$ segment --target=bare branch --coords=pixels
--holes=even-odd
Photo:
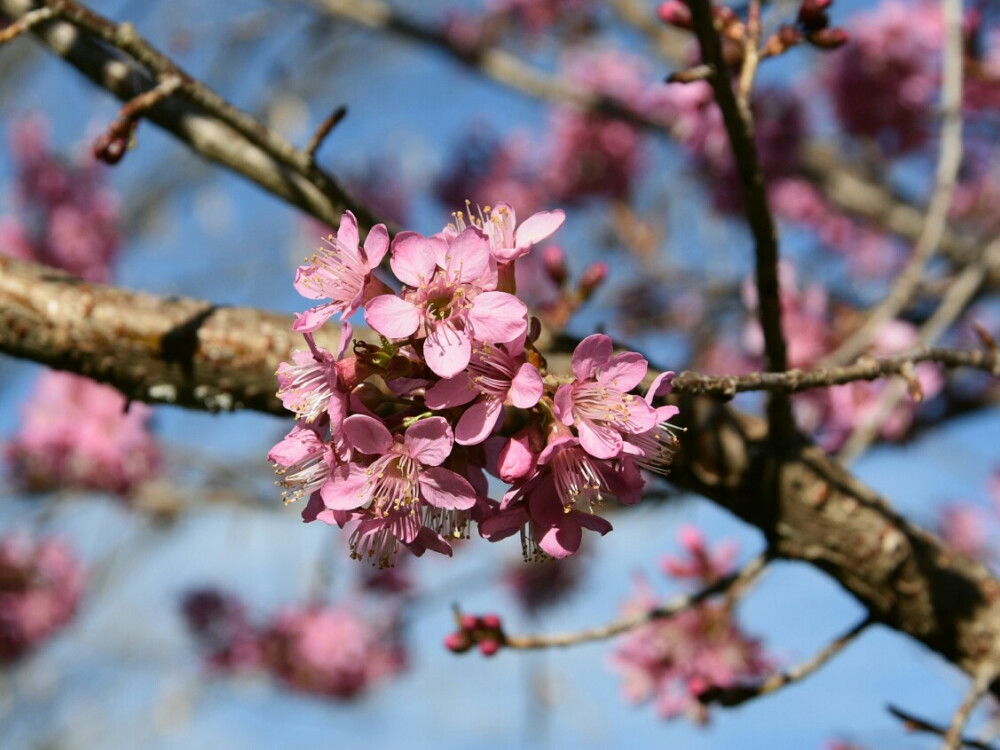
[[[758,372],[735,376],[717,376],[685,371],[675,376],[672,386],[674,393],[694,395],[714,395],[729,398],[740,392],[764,390],[791,393],[860,381],[870,381],[893,375],[907,375],[908,369],[921,362],[934,362],[949,368],[970,367],[983,370],[1000,377],[1000,359],[996,352],[979,350],[923,347],[898,355],[882,357],[863,357],[851,365],[840,367],[818,368],[814,370],[793,369],[783,373],[770,373]]]
[[[787,371],[786,345],[781,325],[780,292],[778,274],[778,235],[768,201],[766,186],[754,139],[753,123],[748,101],[742,101],[735,95],[728,67],[723,57],[720,39],[715,27],[711,0],[688,0],[695,31],[699,42],[703,61],[714,69],[715,73],[709,80],[721,111],[743,187],[746,217],[754,237],[756,261],[756,280],[759,316],[764,338],[766,369],[771,372]],[[773,391],[769,404],[769,417],[774,431],[778,434],[780,426],[792,424],[790,407],[786,394]]]
[[[325,139],[336,126],[343,120],[347,113],[347,108],[344,104],[336,108],[320,125],[316,130],[305,148],[305,153],[311,161],[315,161],[315,155]]]
[[[516,636],[504,635],[503,645],[508,648],[530,650],[571,646],[598,640],[605,640],[653,622],[672,618],[696,606],[715,595],[722,594],[744,586],[753,581],[765,568],[770,556],[762,554],[748,562],[744,567],[695,593],[678,597],[665,605],[611,622],[605,625],[572,633],[531,636]]]
[[[31,11],[15,21],[5,28],[0,29],[0,44],[10,41],[39,24],[50,19],[54,16],[54,10],[50,7],[42,7]]]
[[[982,700],[989,688],[990,684],[997,674],[996,669],[985,663],[982,668],[976,676],[965,697],[954,715],[951,723],[945,735],[942,750],[957,750],[963,742],[962,734],[970,716],[976,705]]]
[[[384,220],[350,194],[333,176],[315,166],[306,154],[248,114],[234,107],[181,69],[142,38],[130,24],[116,24],[69,0],[47,0],[45,5],[58,17],[36,24],[31,30],[41,42],[93,81],[126,103],[154,88],[162,77],[176,74],[182,81],[176,96],[159,102],[145,113],[146,118],[175,135],[203,157],[238,172],[270,192],[332,226],[337,226],[344,210],[353,210],[361,224],[367,227]],[[38,0],[0,0],[0,12],[16,21],[38,8]]]
[[[892,705],[888,705],[887,710],[897,718],[903,721],[908,730],[928,733],[944,737],[948,729],[921,718]],[[995,746],[972,738],[961,737],[961,745],[976,750],[996,750]]]
[[[934,188],[925,219],[912,256],[897,278],[885,299],[868,312],[862,325],[847,338],[834,352],[824,359],[823,364],[842,364],[856,357],[865,350],[885,323],[895,318],[911,301],[921,281],[924,271],[937,249],[945,232],[947,217],[951,206],[962,156],[962,87],[964,56],[964,38],[962,26],[962,0],[943,0],[944,41],[942,51],[942,74],[941,94],[942,125]]]
[[[712,687],[699,695],[699,701],[705,704],[717,703],[726,707],[736,706],[760,696],[772,693],[788,685],[802,680],[820,669],[872,624],[872,620],[867,617],[834,640],[811,659],[782,672],[777,673],[758,684],[750,686]]]

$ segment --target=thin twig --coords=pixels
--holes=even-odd
[[[993,264],[1000,263],[1000,237],[986,247],[980,259],[964,269],[948,288],[931,317],[924,323],[918,334],[918,342],[925,347],[938,339],[966,308],[986,279],[989,269]],[[906,392],[906,385],[902,383],[891,383],[868,419],[858,424],[843,446],[838,456],[844,463],[849,463],[862,454],[874,440],[889,414],[893,411]]]
[[[711,687],[698,696],[699,701],[706,704],[715,703],[727,707],[736,706],[760,696],[774,692],[792,683],[797,682],[811,675],[827,663],[874,622],[870,617],[866,617],[819,652],[811,659],[782,672],[777,673],[754,686]]]
[[[973,681],[965,697],[953,716],[952,721],[945,735],[942,750],[958,750],[963,741],[962,734],[973,710],[984,697],[997,673],[995,669],[988,666],[980,670]]]
[[[947,734],[948,728],[935,724],[890,704],[886,708],[892,715],[904,722],[907,729],[911,731],[918,731],[943,737]],[[996,750],[995,746],[974,738],[962,737],[960,742],[963,746],[977,750]]]
[[[9,42],[38,24],[53,18],[54,12],[52,8],[46,6],[30,11],[20,18],[14,21],[5,28],[0,29],[0,44]]]
[[[123,105],[118,116],[95,142],[93,149],[95,157],[109,164],[114,164],[120,161],[128,147],[138,125],[140,117],[152,107],[157,105],[177,90],[181,85],[181,80],[178,76],[171,74],[164,77],[157,86],[137,96]]]
[[[962,29],[962,0],[942,0],[944,27],[944,42],[942,52],[942,67],[941,98],[942,126],[934,189],[923,225],[911,258],[884,300],[868,312],[862,325],[847,338],[834,352],[824,359],[823,364],[842,364],[855,358],[867,348],[885,323],[895,318],[911,301],[920,284],[925,269],[935,253],[943,237],[962,159],[962,114],[961,109],[964,51],[964,39]]]
[[[1000,358],[996,353],[984,350],[920,347],[897,355],[881,357],[864,356],[851,365],[803,370],[795,369],[780,373],[757,372],[743,375],[706,375],[686,370],[673,378],[672,389],[674,393],[693,395],[714,395],[729,398],[740,392],[753,391],[779,391],[795,393],[811,389],[845,384],[860,381],[870,381],[893,375],[903,375],[908,367],[924,362],[934,362],[949,368],[968,367],[983,370],[1000,377]]]
[[[619,619],[605,625],[572,633],[532,636],[504,636],[504,646],[522,650],[572,646],[587,642],[611,638],[654,621],[672,618],[713,596],[737,589],[749,583],[763,571],[771,557],[765,553],[754,558],[738,571],[722,578],[696,593],[678,597],[664,606]]]
[[[744,44],[744,53],[743,62],[740,72],[738,94],[744,109],[749,110],[751,95],[756,74],[761,57],[760,52],[761,26],[761,5],[760,0],[751,0],[749,5]]]
[[[715,74],[709,80],[721,111],[743,187],[746,217],[754,237],[759,316],[764,338],[766,369],[771,372],[787,371],[786,345],[781,324],[780,291],[778,273],[778,235],[768,201],[766,186],[754,139],[753,123],[748,104],[743,105],[734,93],[730,75],[723,57],[720,39],[714,25],[711,0],[689,0],[694,29],[699,41],[703,61],[714,68]],[[792,422],[789,402],[786,394],[777,392],[771,394],[768,411],[775,442]]]
[[[310,160],[314,162],[316,153],[328,135],[344,118],[348,111],[346,105],[340,105],[322,122],[316,130],[306,146],[304,152]]]

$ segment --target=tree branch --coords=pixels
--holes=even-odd
[[[886,709],[894,716],[902,721],[910,731],[919,731],[944,737],[949,729],[932,723],[889,704]],[[996,750],[995,746],[972,738],[960,737],[961,745],[976,750]]]
[[[0,12],[16,22],[44,5],[58,18],[36,23],[30,30],[42,43],[96,83],[126,103],[154,89],[163,77],[173,75],[182,80],[178,95],[159,102],[143,113],[146,118],[174,135],[202,157],[239,173],[267,190],[330,225],[337,226],[344,210],[352,210],[364,227],[385,221],[354,197],[329,173],[315,166],[306,151],[300,151],[256,119],[232,105],[184,71],[142,38],[129,23],[117,24],[70,0],[0,0]]]
[[[567,647],[597,640],[605,640],[653,622],[672,618],[714,596],[728,592],[750,583],[764,570],[769,560],[769,555],[762,554],[748,562],[743,568],[722,578],[693,594],[680,596],[662,606],[619,619],[605,625],[572,633],[531,636],[503,636],[503,645],[508,648],[523,650],[532,650],[556,647]]]
[[[706,375],[691,371],[683,371],[673,379],[672,388],[675,393],[690,395],[711,395],[731,398],[741,391],[780,391],[791,393],[860,381],[870,381],[893,375],[905,375],[908,369],[921,362],[933,362],[949,368],[968,367],[984,370],[1000,378],[1000,357],[995,352],[982,350],[921,347],[898,355],[882,357],[863,357],[851,365],[810,370],[793,369],[783,373],[771,373],[757,372],[744,375],[726,376]]]

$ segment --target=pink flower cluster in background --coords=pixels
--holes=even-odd
[[[161,463],[161,450],[149,430],[152,410],[143,404],[129,404],[117,390],[71,373],[45,372],[24,405],[21,426],[3,449],[11,474],[21,486],[35,491],[67,487],[103,490],[126,495],[157,473]],[[52,151],[46,122],[38,117],[27,117],[12,124],[8,145],[18,173],[12,192],[16,215],[0,216],[0,250],[16,257],[57,267],[92,282],[108,282],[122,242],[118,230],[117,196],[104,185],[103,170],[88,156],[83,162],[69,162]]]
[[[771,659],[766,656],[760,641],[745,635],[734,618],[732,602],[707,602],[685,611],[674,617],[653,621],[630,632],[622,638],[611,659],[611,666],[625,677],[623,687],[627,699],[637,702],[654,700],[659,714],[665,718],[687,715],[693,721],[704,723],[708,718],[707,708],[698,697],[711,687],[723,688],[754,681],[766,675],[774,668]],[[708,584],[730,571],[736,548],[728,544],[714,550],[708,547],[699,531],[693,527],[683,527],[680,536],[687,558],[666,557],[663,571],[669,576],[692,579]],[[663,604],[645,577],[638,577],[635,595],[625,604],[623,613],[627,616],[649,611]]]
[[[404,669],[408,660],[397,617],[377,622],[367,620],[353,608],[342,605],[295,605],[281,610],[264,625],[256,626],[250,620],[242,603],[236,598],[213,589],[191,591],[182,602],[182,610],[190,630],[200,644],[206,664],[213,670],[228,673],[252,670],[265,670],[290,689],[344,700],[357,698]]]
[[[0,664],[12,662],[25,656],[67,625],[75,614],[85,581],[85,573],[66,542],[56,539],[33,540],[27,534],[9,533],[0,538]]]
[[[647,361],[633,352],[614,354],[610,338],[596,334],[581,342],[572,358],[573,378],[546,380],[545,362],[533,346],[539,325],[529,323],[527,307],[516,295],[515,263],[562,225],[562,211],[538,212],[519,224],[512,206],[502,203],[475,216],[455,215],[455,222],[430,238],[407,230],[390,241],[384,226],[373,227],[362,247],[355,216],[345,213],[339,230],[296,275],[297,290],[320,303],[298,317],[295,328],[303,332],[309,348],[278,368],[279,398],[300,418],[295,428],[269,452],[289,501],[308,497],[304,518],[351,528],[351,554],[381,567],[393,565],[400,544],[419,556],[428,550],[451,555],[451,540],[468,537],[472,521],[491,542],[520,533],[525,558],[566,557],[579,549],[584,527],[605,534],[612,526],[596,513],[607,495],[629,504],[639,501],[645,481],[639,469],[666,474],[677,443],[669,421],[677,408],[653,405],[653,398],[669,390],[671,372],[657,377],[644,398],[631,394],[647,374]],[[343,321],[338,352],[331,353],[316,344],[313,334],[335,314]],[[351,326],[345,319],[361,310],[381,344],[356,342],[350,355]],[[511,486],[500,502],[489,500],[486,470]],[[381,280],[375,271],[387,256],[396,287]]]
[[[48,124],[42,118],[34,116],[15,121],[10,128],[9,147],[17,173],[13,194],[15,214],[0,216],[0,250],[8,255],[57,267],[89,281],[106,282],[110,280],[112,265],[122,245],[118,228],[118,197],[105,186],[101,167],[89,156],[80,161],[70,162],[56,155],[50,146]]]
[[[47,372],[42,374],[24,406],[20,428],[5,447],[5,457],[12,475],[21,486],[31,490],[45,490],[66,487],[102,490],[127,496],[140,484],[154,477],[160,468],[162,459],[160,447],[148,429],[153,411],[146,405],[137,403],[127,404],[124,396],[113,388],[76,375],[59,372]]]

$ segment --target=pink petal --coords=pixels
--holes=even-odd
[[[594,514],[580,512],[573,515],[577,522],[583,527],[601,534],[602,536],[613,530],[612,524],[602,517]]]
[[[656,377],[645,394],[645,400],[651,404],[654,398],[660,396],[665,396],[671,391],[672,383],[675,373],[672,371],[666,371]]]
[[[502,403],[497,398],[483,398],[464,412],[456,427],[456,442],[462,445],[475,445],[484,441],[492,432],[502,412]]]
[[[661,407],[656,407],[656,415],[657,423],[668,421],[679,413],[680,411],[679,407],[671,405],[666,405]]]
[[[453,553],[452,546],[439,534],[426,527],[421,527],[415,540],[407,546],[414,555],[419,557],[427,550],[452,557]]]
[[[338,360],[342,359],[350,347],[353,335],[353,327],[349,322],[345,321],[341,326],[340,335],[335,358]]]
[[[537,458],[530,445],[530,437],[525,431],[521,431],[509,440],[500,452],[498,460],[498,469],[497,473],[502,480],[508,483],[512,483],[525,478],[535,470]]]
[[[430,279],[436,269],[434,246],[428,239],[415,232],[406,231],[397,234],[392,243],[392,255],[390,263],[393,272],[400,281],[412,287],[418,287],[424,282]]]
[[[463,372],[451,378],[443,378],[425,392],[425,404],[429,409],[436,410],[463,405],[475,399],[480,393],[479,389],[475,387],[469,373]]]
[[[468,366],[471,356],[471,342],[468,335],[463,331],[456,331],[445,325],[438,325],[429,334],[424,343],[423,352],[425,360],[428,366],[434,373],[443,378],[453,377],[462,371]]]
[[[597,381],[600,385],[618,390],[624,393],[629,391],[636,387],[645,376],[648,369],[648,361],[639,354],[634,352],[625,352],[612,357],[602,369]]]
[[[476,339],[490,343],[502,343],[514,340],[526,330],[527,326],[526,318],[527,306],[513,295],[503,292],[491,291],[482,293],[474,298],[469,316]]]
[[[413,304],[394,295],[380,295],[369,302],[365,309],[365,318],[369,325],[382,335],[392,339],[399,339],[406,338],[415,333],[419,325],[420,319],[419,311]]]
[[[384,424],[379,420],[364,414],[355,414],[344,420],[343,429],[347,439],[353,447],[362,453],[373,455],[383,455],[392,447],[393,443],[392,435]]]
[[[421,497],[432,506],[445,509],[467,510],[475,505],[476,499],[475,491],[470,483],[460,475],[450,470],[440,467],[436,467],[423,470],[420,474],[419,481]]]
[[[357,255],[357,250],[359,243],[359,233],[357,221],[354,215],[351,211],[346,211],[342,216],[337,233],[337,239],[350,252]]]
[[[296,316],[296,320],[292,327],[292,330],[303,333],[310,333],[317,330],[338,311],[338,306],[334,303],[327,303],[310,309],[303,313]]]
[[[572,426],[574,422],[573,405],[573,386],[569,384],[564,384],[558,388],[554,397],[554,412],[556,417],[564,424],[568,426]]]
[[[510,401],[515,407],[527,409],[536,405],[544,393],[544,387],[542,378],[536,367],[530,363],[524,362],[519,368],[512,382],[508,397]]]
[[[448,247],[445,257],[445,267],[452,273],[457,273],[457,280],[463,283],[467,283],[479,280],[487,270],[490,259],[490,243],[483,231],[475,227],[470,227],[460,233]]]
[[[389,236],[385,225],[381,224],[377,224],[371,228],[365,241],[364,248],[368,269],[374,269],[380,264],[389,248]]]
[[[565,214],[561,209],[549,212],[540,212],[536,213],[523,222],[517,229],[515,233],[515,245],[520,248],[529,246],[547,238],[560,228],[565,220]]]
[[[613,345],[611,339],[603,334],[594,334],[587,337],[579,343],[574,352],[572,359],[572,369],[578,380],[585,380],[594,377],[595,372],[605,365],[611,359],[613,352]]]
[[[313,265],[303,265],[298,267],[293,285],[300,295],[310,299],[325,299],[329,296],[324,290],[321,284],[314,285],[307,283],[309,278],[319,272]]]
[[[529,520],[528,512],[522,506],[517,506],[509,510],[497,514],[479,524],[480,535],[492,542],[498,541],[508,537],[520,530]]]
[[[416,539],[422,526],[422,524],[419,514],[412,514],[408,512],[397,512],[391,514],[388,519],[388,527],[391,534],[405,544],[410,544]]]
[[[354,472],[345,480],[334,482],[327,481],[320,490],[320,494],[326,507],[331,510],[340,511],[354,510],[364,505],[367,499],[364,491],[367,480],[364,470]]]
[[[581,446],[594,458],[608,459],[616,457],[622,452],[623,440],[620,433],[615,429],[588,421],[582,421],[578,426],[579,437]]]
[[[416,422],[407,429],[403,439],[410,456],[427,466],[439,466],[448,456],[451,452],[454,442],[452,430],[445,419],[441,417],[431,417]]]
[[[567,516],[561,524],[550,528],[540,538],[536,537],[536,541],[543,550],[552,557],[560,559],[570,556],[578,550],[582,539],[582,530],[579,523]]]

